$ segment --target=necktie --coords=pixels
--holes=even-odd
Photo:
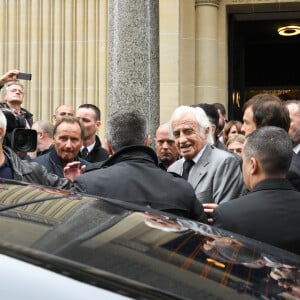
[[[192,167],[194,164],[193,160],[185,160],[183,164],[183,170],[182,177],[187,180],[188,178],[189,172]]]
[[[89,153],[87,148],[85,146],[81,151],[81,157],[85,159],[88,155],[88,153]]]

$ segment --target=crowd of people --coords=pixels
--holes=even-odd
[[[6,133],[7,119],[0,109],[0,177],[13,179],[86,193],[102,197],[113,198],[164,211],[229,230],[279,247],[300,254],[300,228],[299,223],[300,207],[297,202],[300,201],[300,100],[284,101],[272,94],[259,94],[246,101],[243,110],[243,120],[227,120],[225,107],[219,103],[210,104],[206,103],[177,107],[171,116],[169,122],[161,124],[157,129],[154,140],[155,148],[150,147],[150,140],[147,116],[137,110],[119,110],[110,115],[107,122],[107,131],[104,148],[97,132],[101,125],[101,110],[93,104],[82,104],[77,109],[65,104],[56,108],[52,122],[48,120],[38,120],[33,123],[33,115],[23,107],[24,88],[17,78],[18,70],[12,70],[0,77],[0,86],[3,91],[3,100],[0,104],[1,109],[11,109],[16,116],[23,116],[26,121],[26,128],[31,128],[37,131],[37,147],[34,153],[17,153],[6,145],[2,145]]]

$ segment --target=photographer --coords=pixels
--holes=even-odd
[[[21,160],[14,151],[10,148],[6,146],[2,145],[6,132],[7,120],[1,109],[0,111],[0,177],[3,178],[12,179],[38,184],[60,188],[66,189],[70,188],[71,183],[68,179],[59,177],[53,174],[47,172],[46,168],[34,162],[29,162]]]
[[[24,97],[24,88],[22,84],[17,80],[17,76],[20,72],[17,70],[12,70],[3,75],[0,79],[0,85],[3,89],[3,102],[0,102],[0,108],[8,108],[12,110],[16,116],[23,116],[26,121],[26,128],[31,128],[33,121],[33,115],[27,110],[21,107]]]
[[[24,96],[24,89],[23,85],[19,82],[18,77],[21,71],[17,70],[11,70],[3,75],[0,79],[0,90],[2,87],[3,93],[3,102],[0,102],[0,109],[10,109],[17,119],[23,119],[26,123],[21,127],[27,128],[31,128],[33,121],[33,115],[27,110],[22,107],[21,106],[23,102]],[[27,159],[27,152],[17,152],[18,156],[22,159]]]

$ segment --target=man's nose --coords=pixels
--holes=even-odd
[[[68,139],[66,142],[66,147],[68,147],[68,148],[72,147],[72,144],[71,139]]]
[[[245,132],[244,124],[243,122],[241,129],[242,132]]]
[[[185,142],[186,141],[186,137],[184,133],[182,132],[181,132],[178,138],[179,143]]]
[[[164,141],[162,145],[163,148],[168,148],[169,146],[168,142],[166,141]]]

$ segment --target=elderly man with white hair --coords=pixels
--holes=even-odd
[[[174,172],[185,178],[193,187],[198,200],[202,203],[217,203],[224,202],[240,196],[244,191],[244,187],[241,169],[240,162],[234,155],[226,151],[218,149],[213,146],[213,140],[211,132],[211,124],[203,109],[198,107],[180,106],[174,112],[171,118],[171,126],[175,141],[176,146],[182,158],[171,165],[168,169],[169,172]]]

